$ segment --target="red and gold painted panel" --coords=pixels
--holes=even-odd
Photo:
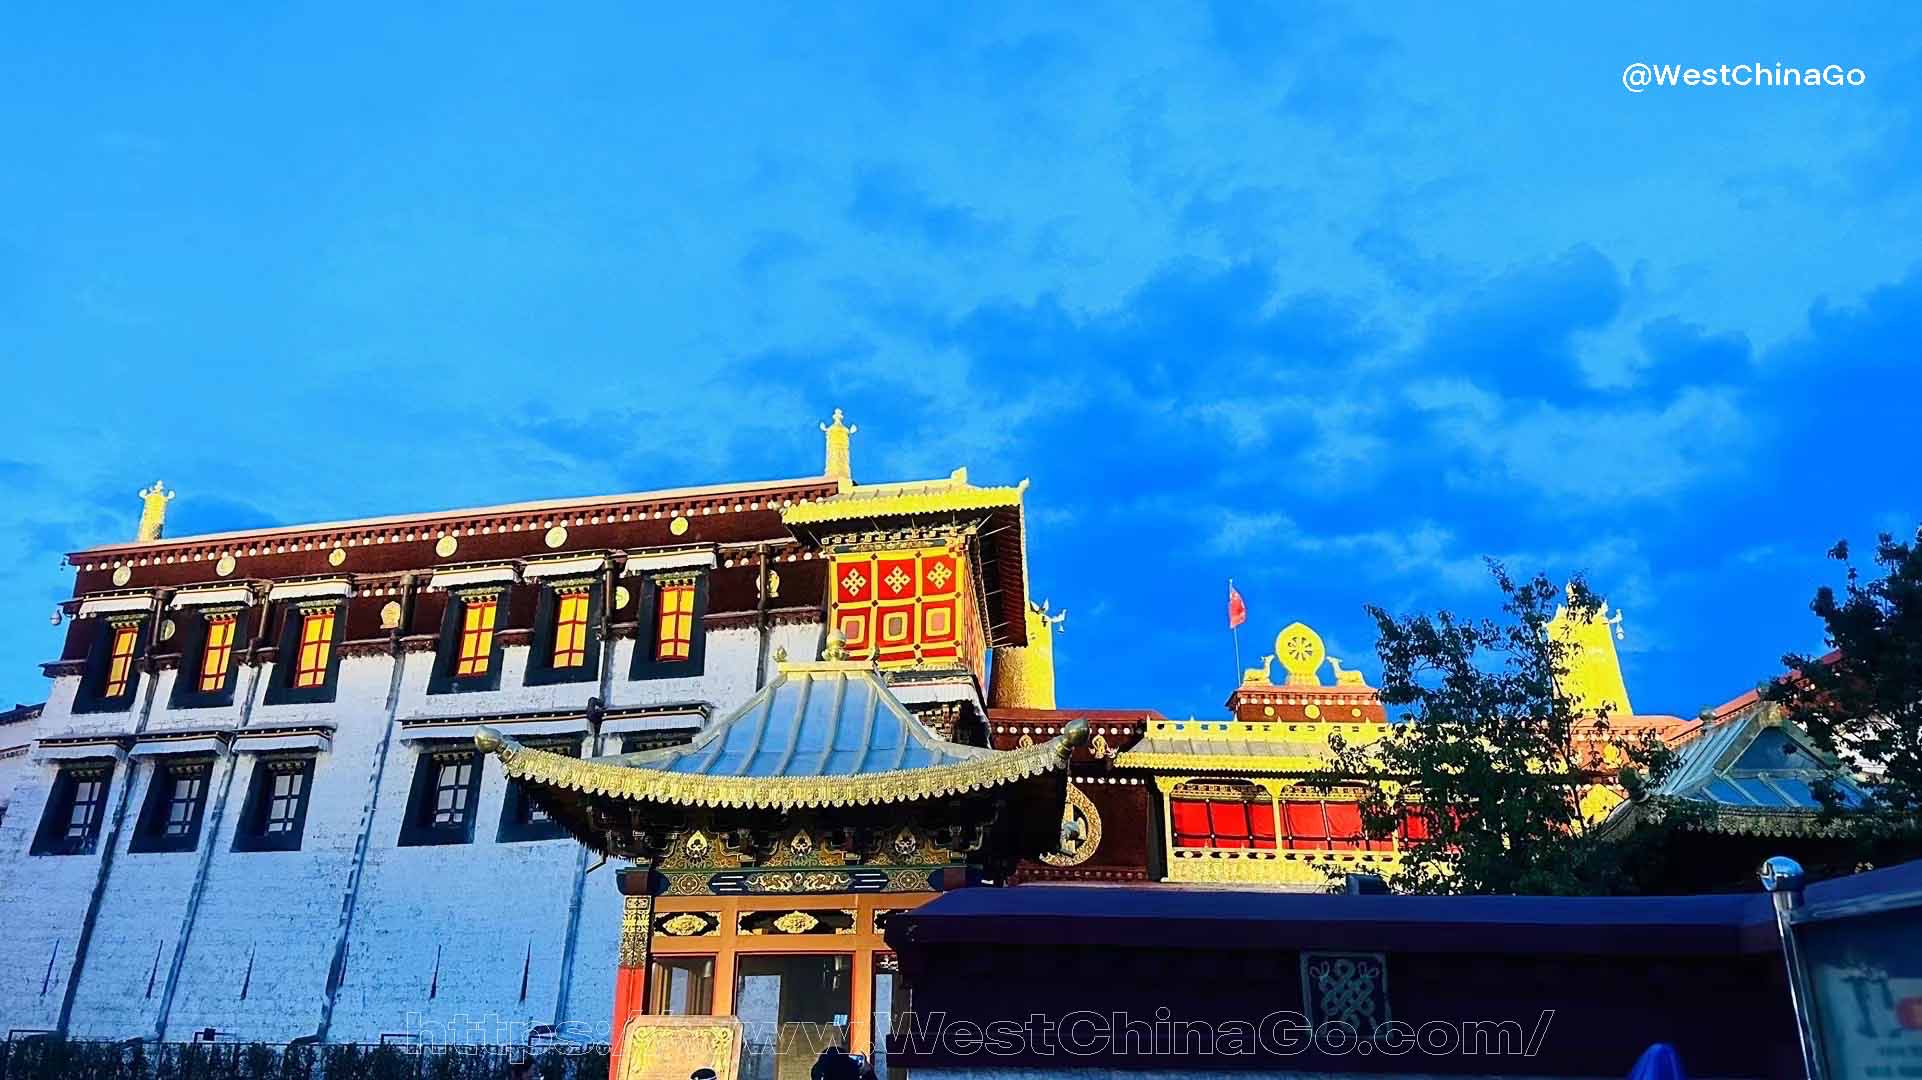
[[[917,663],[961,662],[982,675],[985,655],[984,640],[968,583],[966,558],[957,546],[940,546],[842,554],[834,557],[831,622],[843,635],[849,657],[873,659],[882,666],[903,666]]]

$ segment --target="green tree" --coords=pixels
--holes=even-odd
[[[1558,605],[1566,604],[1572,617],[1583,620],[1599,612],[1600,602],[1578,577],[1564,589],[1543,576],[1517,582],[1492,560],[1489,568],[1502,597],[1501,618],[1465,618],[1446,611],[1397,617],[1374,605],[1367,609],[1378,625],[1384,704],[1404,707],[1388,736],[1358,745],[1334,736],[1328,768],[1309,782],[1321,788],[1361,784],[1363,825],[1374,838],[1392,836],[1410,814],[1426,820],[1428,837],[1404,843],[1401,865],[1389,883],[1398,890],[1427,893],[1590,894],[1636,891],[1635,854],[1597,836],[1579,810],[1580,791],[1598,781],[1619,779],[1602,775],[1591,753],[1611,744],[1631,766],[1618,776],[1631,789],[1666,772],[1673,757],[1651,734],[1635,739],[1617,736],[1605,715],[1583,714],[1561,690],[1575,647],[1558,639],[1549,628]]]
[[[1922,529],[1913,543],[1899,543],[1888,533],[1880,534],[1873,559],[1882,575],[1866,581],[1851,559],[1847,541],[1838,542],[1829,554],[1846,568],[1842,593],[1826,585],[1818,589],[1810,608],[1823,622],[1830,653],[1822,658],[1790,653],[1783,660],[1791,675],[1763,687],[1763,698],[1780,704],[1786,718],[1808,731],[1818,745],[1864,782],[1869,796],[1860,806],[1851,805],[1833,782],[1817,786],[1828,816],[1849,821],[1864,840],[1914,851],[1922,828]]]

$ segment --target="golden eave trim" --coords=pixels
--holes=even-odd
[[[761,809],[782,809],[880,805],[943,798],[1005,785],[1066,768],[1072,749],[1088,740],[1086,721],[1075,721],[1049,742],[1021,750],[1002,752],[955,764],[846,776],[769,777],[722,777],[684,774],[584,760],[527,747],[487,726],[475,734],[476,747],[501,759],[508,778],[590,794],[671,805]]]
[[[790,507],[782,510],[782,521],[787,524],[817,523],[954,511],[1020,508],[1027,484],[1026,479],[1016,486],[986,487],[957,486],[945,481],[930,485],[902,485],[910,490],[874,491],[856,487],[845,493]]]

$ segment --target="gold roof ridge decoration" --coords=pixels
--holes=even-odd
[[[857,426],[844,424],[844,411],[837,407],[832,411],[832,424],[821,424],[820,428],[825,436],[825,459],[823,475],[838,481],[843,492],[852,487],[850,437],[859,430]]]
[[[635,503],[669,502],[678,499],[695,500],[741,494],[820,486],[824,480],[820,475],[776,479],[674,487],[649,490],[438,509],[405,513],[271,526],[164,538],[167,544],[203,544],[282,535],[432,528],[456,519],[477,519],[549,512],[588,511],[598,507]],[[129,548],[133,545],[123,542],[93,545],[69,553],[75,555]]]
[[[903,516],[912,514],[1020,507],[1029,482],[1026,478],[1012,486],[975,486],[969,482],[966,468],[960,468],[944,479],[847,486],[838,494],[782,509],[782,520],[787,524],[822,523],[882,516]]]
[[[1583,619],[1578,619],[1567,604],[1559,605],[1548,624],[1550,637],[1564,646],[1562,659],[1565,669],[1558,686],[1579,713],[1597,713],[1605,710],[1610,717],[1634,716],[1614,642],[1624,637],[1621,610],[1609,613],[1607,601],[1597,598],[1597,607]],[[1574,590],[1571,586],[1568,593],[1573,600]]]
[[[139,543],[160,540],[163,535],[167,503],[177,496],[175,491],[167,490],[163,481],[156,480],[152,486],[137,493],[144,503],[137,527],[135,541]]]
[[[568,756],[527,747],[485,725],[475,735],[475,747],[499,758],[509,779],[533,782],[576,791],[672,805],[770,809],[786,809],[878,805],[947,797],[996,787],[1066,767],[1073,748],[1087,742],[1089,727],[1084,719],[1065,725],[1060,736],[1027,749],[999,752],[953,764],[839,776],[716,776],[676,773]]]

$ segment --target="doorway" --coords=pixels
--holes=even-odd
[[[847,1049],[852,998],[853,955],[749,955],[737,957],[734,1003],[735,1013],[742,1021],[745,1056],[743,1080],[806,1080],[819,1053],[829,1045]]]

